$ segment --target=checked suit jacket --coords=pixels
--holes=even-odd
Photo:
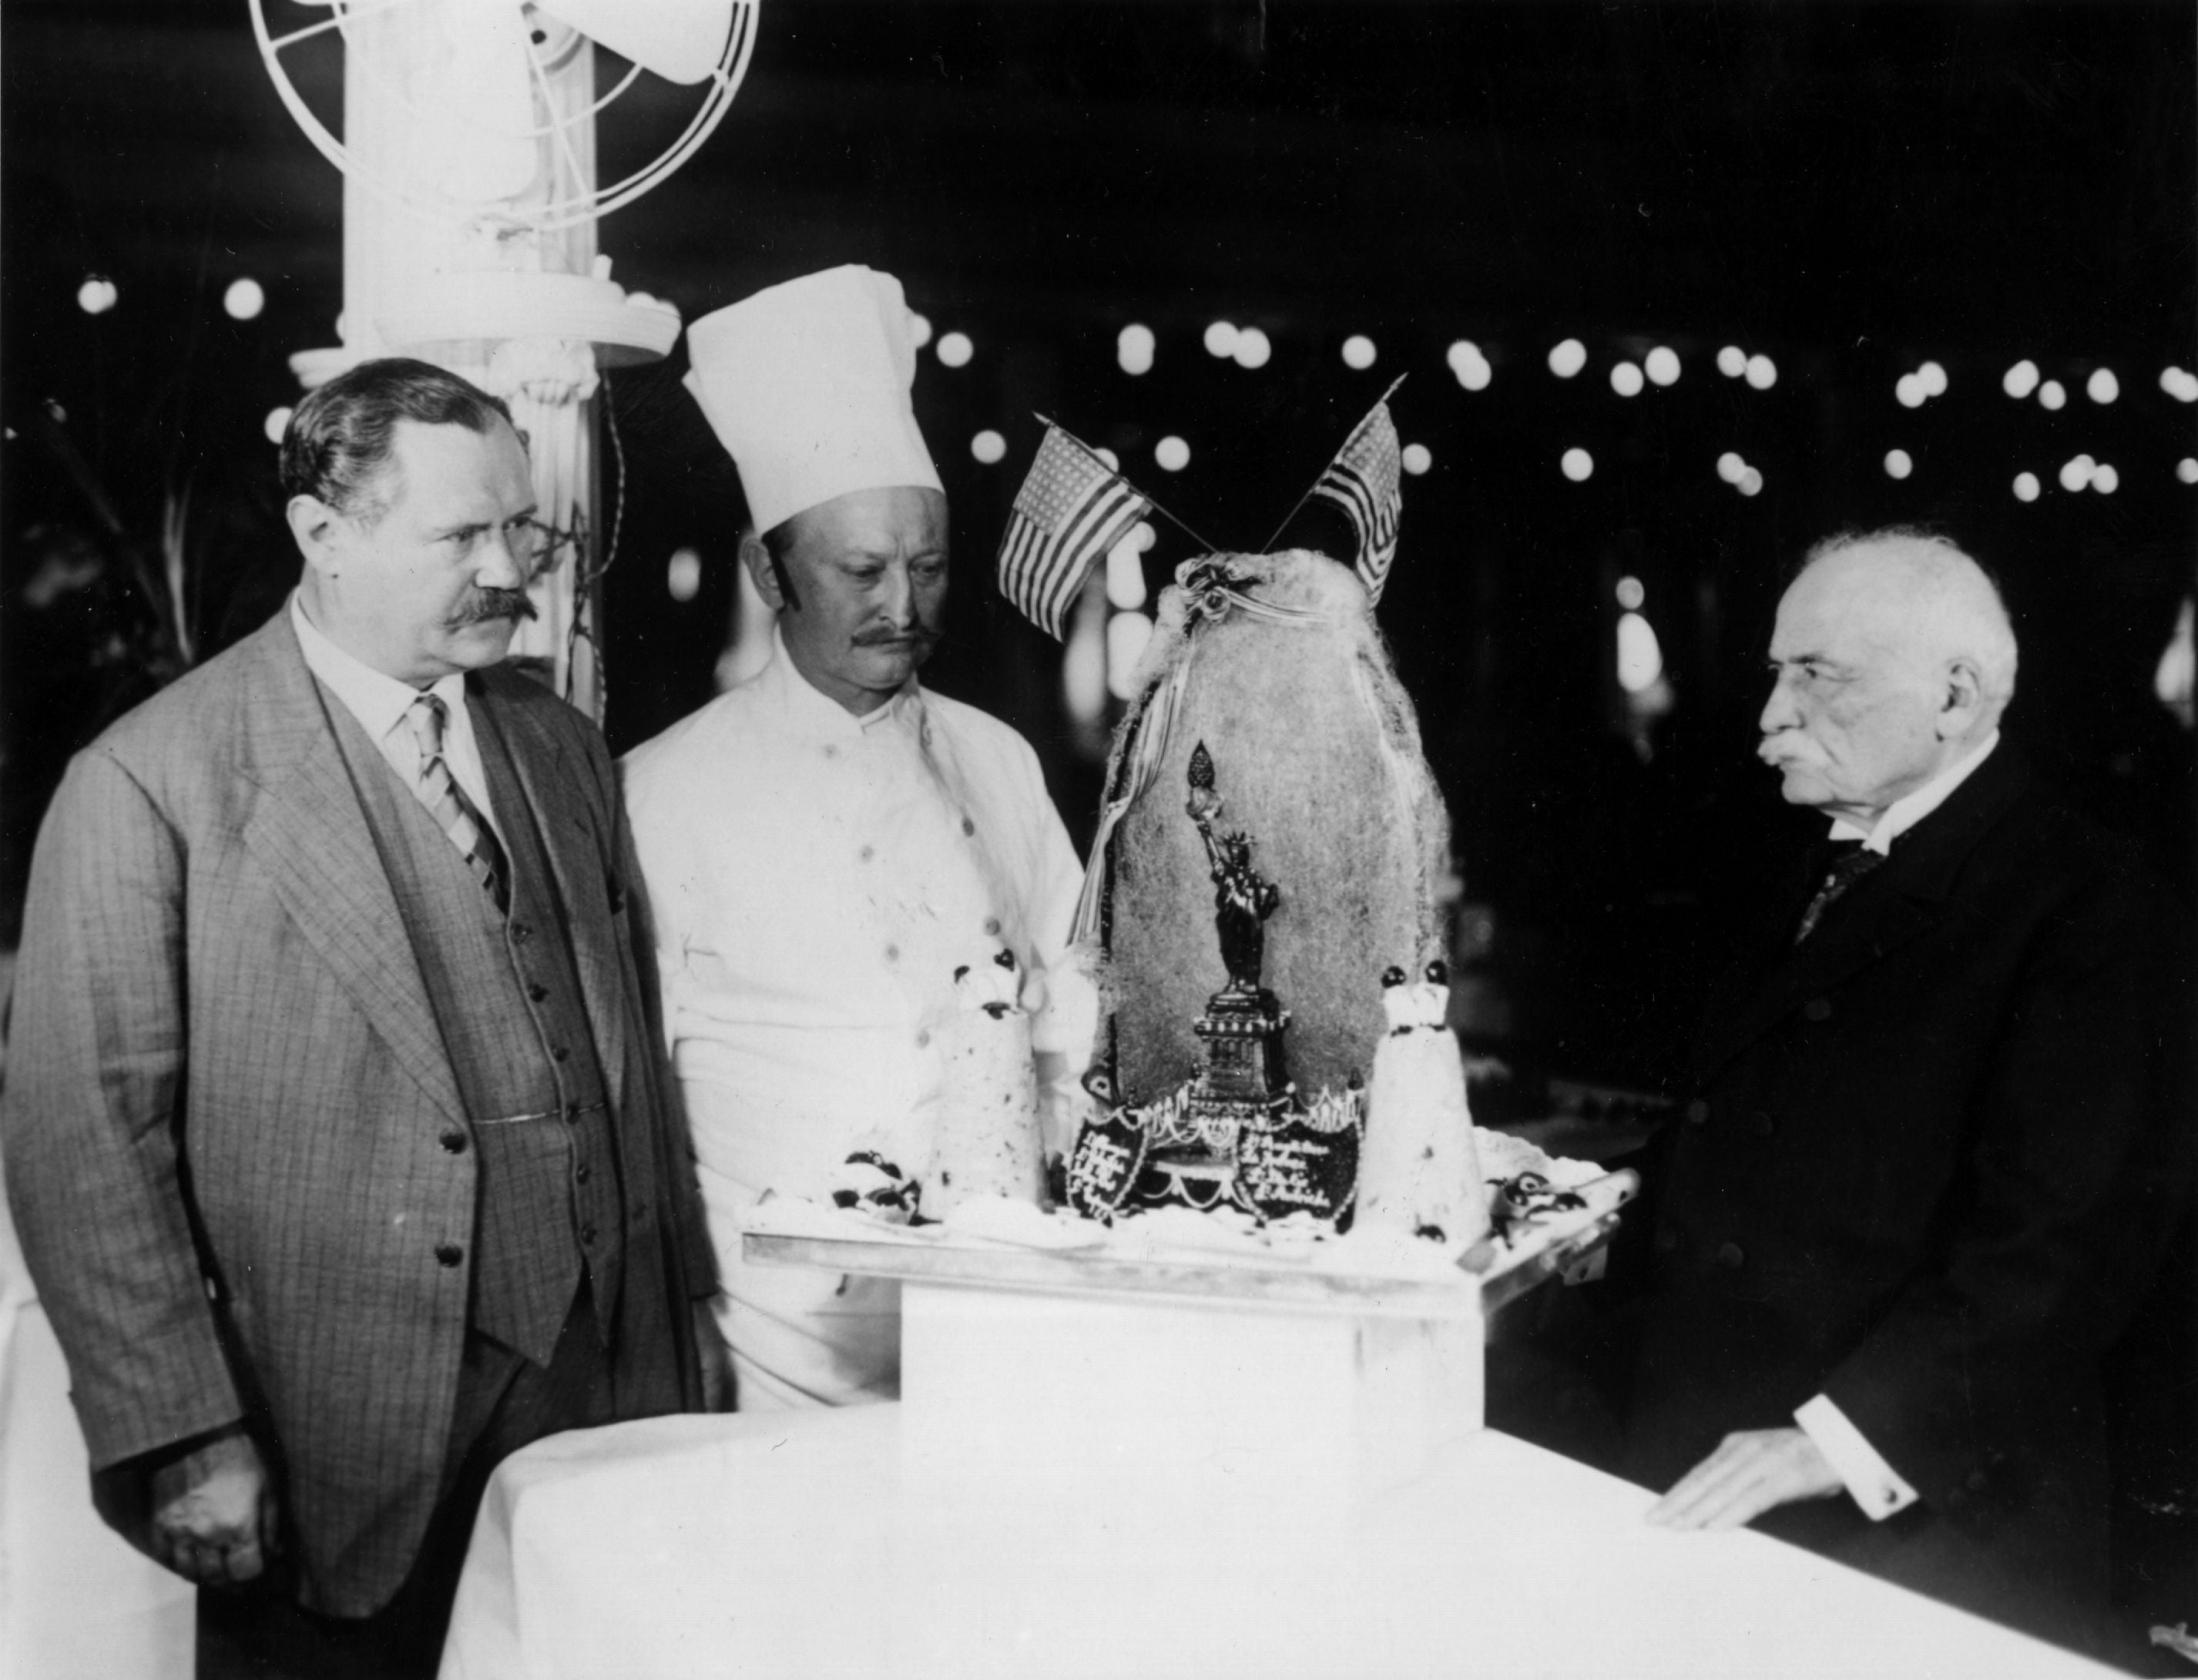
[[[0,1120],[11,1202],[26,1257],[65,1354],[95,1473],[246,1418],[276,1456],[301,1600],[311,1609],[355,1616],[385,1602],[414,1559],[439,1491],[468,1319],[479,1151],[445,1148],[442,1135],[470,1121],[389,881],[288,612],[123,718],[73,761],[44,823],[35,857]],[[468,705],[504,741],[547,856],[611,1107],[625,1203],[625,1275],[659,1267],[672,1303],[710,1292],[715,1276],[683,1126],[668,1087],[635,864],[606,747],[592,724],[524,676],[494,669],[468,679]],[[686,1404],[700,1400],[693,1348],[677,1352]]]
[[[2176,919],[2125,846],[2057,802],[2006,739],[1941,806],[1910,829],[1797,948],[1792,933],[1808,884],[1799,882],[1708,1011],[1660,1196],[1630,1410],[1631,1473],[1666,1487],[1735,1430],[1792,1427],[1794,1408],[1824,1392],[1921,1497],[1918,1507],[1871,1526],[1846,1497],[1774,1513],[1759,1525],[2010,1620],[2022,1620],[2021,1596],[2039,1591],[2096,1602],[2104,1582],[2106,1497],[2099,1360],[2145,1286],[2181,1195],[2192,993]]]

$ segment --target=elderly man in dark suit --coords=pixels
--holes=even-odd
[[[686,1139],[668,1097],[629,841],[604,742],[590,723],[502,663],[544,545],[522,444],[502,404],[438,368],[386,359],[342,374],[299,405],[282,449],[290,525],[306,565],[293,602],[268,625],[126,717],[75,759],[40,834],[20,971],[3,1114],[9,1189],[25,1250],[67,1357],[103,1513],[155,1557],[201,1584],[201,1673],[432,1673],[475,1503],[496,1461],[546,1433],[695,1407],[703,1397],[694,1308],[714,1287]]]
[[[2016,644],[1996,588],[1974,561],[1935,535],[1895,530],[1834,538],[1813,550],[1778,609],[1760,755],[1782,776],[1784,797],[1832,818],[1827,843],[1709,1013],[1660,1202],[1627,1420],[1631,1473],[1666,1492],[1651,1519],[1679,1529],[1757,1525],[1920,1589],[2063,1639],[2087,1642],[2105,1593],[2107,1496],[2098,1361],[2144,1284],[2175,1195],[2163,1111],[2190,1005],[2161,909],[2129,852],[2055,799],[1997,729],[2015,681]]]

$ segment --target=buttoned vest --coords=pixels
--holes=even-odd
[[[447,836],[340,701],[323,697],[399,909],[460,1091],[466,1122],[441,1132],[444,1149],[476,1154],[476,1205],[469,1264],[471,1327],[540,1364],[546,1364],[583,1275],[590,1277],[599,1329],[608,1341],[616,1321],[624,1240],[618,1150],[576,968],[535,817],[497,730],[478,706],[471,713],[496,824],[510,865],[509,915],[500,914]]]

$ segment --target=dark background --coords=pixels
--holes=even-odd
[[[2193,10],[2186,4],[970,4],[768,0],[749,79],[725,123],[685,171],[602,230],[622,282],[672,299],[689,320],[775,281],[849,259],[898,274],[915,307],[978,346],[959,371],[923,357],[916,404],[951,497],[958,566],[950,637],[926,679],[1007,717],[1034,741],[1080,840],[1097,793],[1059,703],[1058,650],[997,599],[988,563],[1045,412],[1121,452],[1129,475],[1220,547],[1257,549],[1354,421],[1398,372],[1398,426],[1435,464],[1406,481],[1401,557],[1381,613],[1453,811],[1472,948],[1506,1008],[1481,1024],[1515,1054],[1579,1073],[1644,1080],[1689,1004],[1750,868],[1806,828],[1751,756],[1771,609],[1800,550],[1835,526],[1936,521],[2003,577],[2023,647],[2011,732],[2096,811],[2188,869],[2189,742],[2151,697],[2151,672],[2192,571],[2197,491],[2175,479],[2198,415],[2159,389],[2161,366],[2198,364],[2193,280],[2198,198]],[[181,662],[156,611],[163,507],[179,504],[198,657],[264,619],[295,576],[262,417],[298,394],[285,358],[334,341],[341,281],[339,182],[283,113],[253,49],[245,0],[10,0],[0,15],[0,580],[6,592],[0,937],[12,929],[37,819],[66,755]],[[682,389],[678,353],[610,382],[625,493],[606,610],[611,741],[630,747],[706,700],[730,609],[739,485]],[[1615,578],[1642,578],[1677,702],[1639,750],[1612,674]],[[653,153],[691,99],[646,83],[602,121],[604,178]],[[1199,334],[1217,317],[1266,329],[1274,359],[1256,373],[1206,356]],[[1678,384],[1619,399],[1607,369],[1660,341],[1684,358]],[[2003,395],[2001,372],[2027,356],[2071,390],[2059,414]],[[1727,342],[1772,356],[1781,377],[1767,393],[1718,375],[1711,358]],[[1914,412],[1895,404],[1894,380],[1928,356],[1949,369],[1950,392]],[[2117,466],[2116,495],[2061,491],[2056,468],[2080,450]],[[1158,366],[1140,380],[1115,367],[1115,334],[1134,319],[1159,333]],[[1462,391],[1442,361],[1456,337],[1479,342],[1496,368],[1487,391]],[[701,595],[673,602],[664,561],[683,543],[706,557]],[[220,295],[241,274],[267,288],[265,315],[231,322]],[[1712,469],[1729,448],[1762,469],[1764,493],[1742,499]],[[120,305],[93,318],[74,299],[87,273],[114,279]],[[1587,344],[1588,370],[1561,382],[1544,358],[1566,335]],[[1150,448],[1166,432],[1190,441],[1189,470],[1161,473]],[[980,467],[967,440],[986,426],[1007,434],[1007,461]],[[2102,409],[2081,387],[2102,363],[2120,375],[2121,400]],[[1154,584],[1196,547],[1164,526]],[[1354,331],[1381,348],[1364,373],[1338,358]],[[1556,470],[1572,445],[1597,462],[1584,485]],[[1879,464],[1896,444],[1917,462],[1904,483]],[[2009,487],[2026,468],[2047,487],[2027,506]]]

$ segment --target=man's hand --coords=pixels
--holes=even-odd
[[[700,1368],[704,1410],[712,1412],[732,1411],[736,1400],[734,1375],[730,1350],[717,1322],[712,1299],[705,1298],[692,1302],[693,1328]]]
[[[254,1444],[240,1428],[220,1433],[153,1473],[150,1489],[149,1550],[156,1560],[184,1578],[204,1585],[241,1582],[259,1577],[278,1545],[278,1524],[271,1480]]]
[[[1694,1468],[1648,1512],[1648,1522],[1681,1530],[1726,1530],[1738,1527],[1776,1506],[1841,1492],[1843,1483],[1811,1437],[1799,1427],[1729,1433],[1712,1455]]]

